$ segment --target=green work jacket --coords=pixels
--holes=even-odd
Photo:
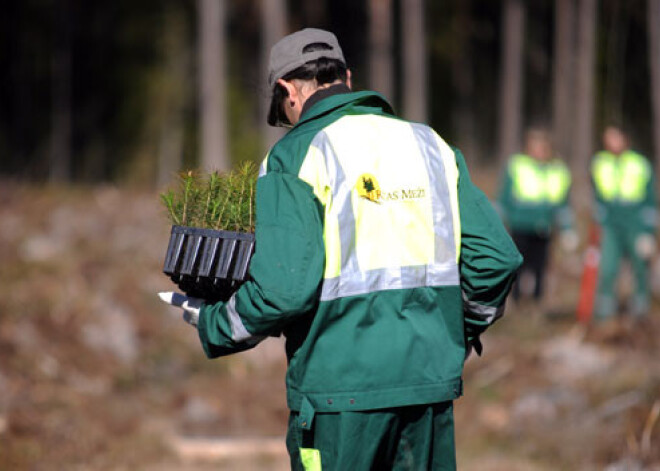
[[[512,231],[534,233],[541,235],[549,235],[556,226],[561,230],[572,229],[574,217],[569,202],[569,196],[571,184],[571,177],[570,172],[564,163],[558,159],[542,162],[524,154],[516,154],[511,157],[508,164],[501,182],[497,200],[498,208],[505,223]]]
[[[602,151],[596,154],[592,160],[591,167],[591,178],[594,191],[595,203],[595,218],[602,225],[619,227],[628,231],[655,233],[658,221],[655,181],[653,170],[647,159],[640,154],[631,150],[627,150],[618,156],[610,152]]]
[[[522,259],[484,194],[472,184],[462,153],[446,145],[428,126],[396,119],[388,103],[376,92],[334,94],[315,103],[300,120],[270,151],[257,183],[256,210],[256,250],[250,264],[250,278],[227,302],[202,306],[198,330],[203,348],[210,358],[249,349],[266,336],[285,335],[288,360],[287,397],[289,408],[300,412],[304,426],[310,426],[315,412],[367,410],[453,400],[462,394],[462,373],[467,339],[479,350],[479,335],[501,315],[506,297]]]

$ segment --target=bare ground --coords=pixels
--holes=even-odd
[[[169,230],[155,194],[112,188],[63,189],[30,187],[4,182],[0,185],[0,470],[33,470],[191,470],[220,469],[269,470],[288,469],[283,440],[287,416],[284,391],[285,362],[281,341],[274,339],[251,352],[215,361],[205,360],[193,329],[181,321],[178,312],[161,304],[154,293],[174,287],[161,271]],[[458,467],[465,470],[660,469],[660,423],[653,420],[660,407],[660,318],[657,304],[649,322],[638,326],[625,318],[597,329],[583,329],[575,325],[573,310],[579,285],[580,257],[556,253],[544,315],[534,305],[509,305],[507,316],[486,335],[484,357],[469,359],[465,371],[466,393],[456,404]]]

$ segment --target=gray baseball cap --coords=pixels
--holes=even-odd
[[[333,33],[324,30],[312,28],[307,28],[286,36],[279,41],[271,48],[269,66],[268,83],[268,87],[272,90],[277,80],[308,62],[316,60],[323,57],[326,58],[340,60],[345,66],[345,61],[342,50],[336,37]],[[317,50],[306,52],[303,50],[308,46],[319,43],[326,45],[330,49]]]

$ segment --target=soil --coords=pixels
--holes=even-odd
[[[0,469],[133,470],[288,469],[284,445],[287,416],[284,385],[285,361],[281,339],[271,339],[250,352],[212,361],[205,359],[194,330],[180,319],[180,310],[163,305],[155,293],[176,288],[161,271],[170,229],[156,194],[108,187],[67,189],[46,188],[1,182],[0,193]],[[576,325],[574,312],[581,268],[581,253],[565,255],[556,249],[544,304],[510,303],[505,317],[484,336],[484,356],[469,358],[465,371],[465,396],[456,402],[457,454],[460,470],[660,469],[660,421],[654,422],[654,406],[660,409],[660,307],[655,300],[652,315],[643,323],[634,323],[624,315],[604,325],[587,328]],[[625,276],[621,288],[624,295],[631,287]]]

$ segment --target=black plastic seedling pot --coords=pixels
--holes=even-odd
[[[210,301],[226,301],[247,278],[249,263],[254,251],[255,239],[254,234],[174,225],[172,228],[163,270],[181,290],[189,296],[201,298]]]

